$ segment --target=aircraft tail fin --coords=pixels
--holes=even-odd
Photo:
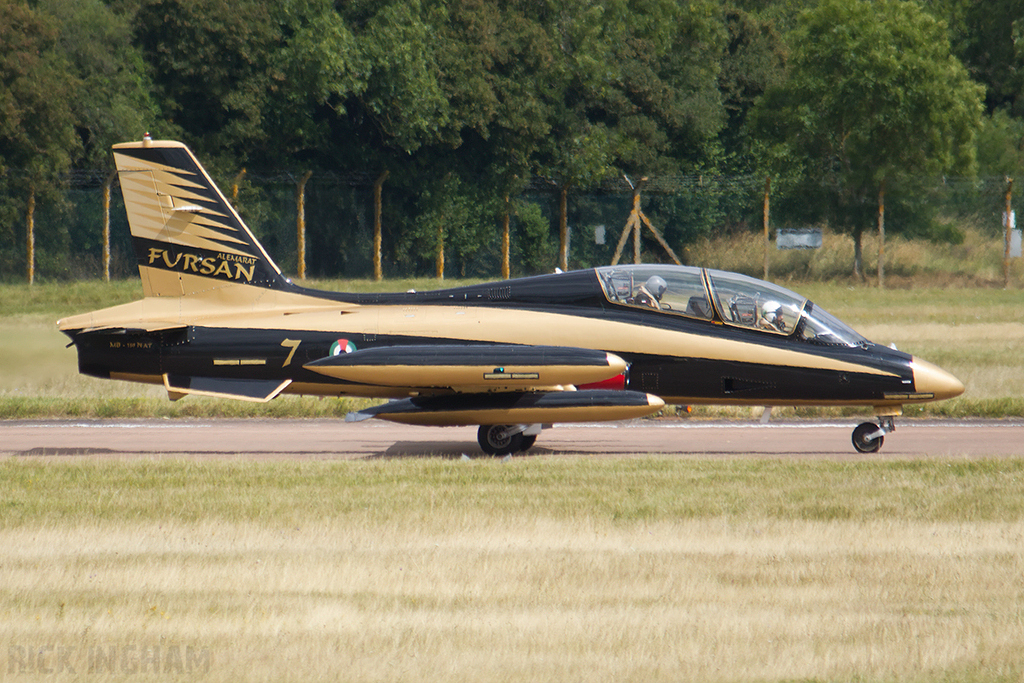
[[[188,296],[236,286],[275,289],[287,287],[289,283],[190,150],[178,141],[151,141],[148,137],[143,141],[114,145],[114,154],[145,295],[149,297]]]

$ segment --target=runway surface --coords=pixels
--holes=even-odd
[[[110,458],[261,459],[358,459],[399,457],[485,457],[476,441],[476,427],[433,428],[398,425],[374,420],[357,423],[323,419],[305,420],[224,419],[214,420],[33,420],[0,422],[0,457],[32,457],[57,461],[86,457]],[[1024,456],[1024,420],[897,420],[897,431],[887,436],[879,454],[858,454],[851,444],[851,431],[859,420],[751,422],[678,419],[592,424],[564,424],[545,430],[525,457],[632,457],[648,455],[700,458],[776,458],[858,460],[1015,457]]]

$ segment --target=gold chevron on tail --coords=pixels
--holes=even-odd
[[[114,154],[145,295],[149,297],[186,296],[237,285],[274,289],[285,287],[287,282],[277,267],[192,153],[183,143],[147,140],[114,145]]]

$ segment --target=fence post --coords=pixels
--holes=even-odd
[[[633,223],[633,260],[634,264],[641,264],[641,228],[642,224],[639,219],[640,211],[640,186],[641,182],[636,187],[633,192],[632,203],[632,213],[636,215],[637,219]]]
[[[1004,281],[1004,289],[1008,289],[1010,285],[1010,255],[1011,233],[1012,199],[1012,194],[1013,178],[1006,177],[1007,188],[1005,195],[1004,230],[1004,259],[1003,263]]]
[[[27,277],[29,286],[34,284],[35,258],[34,211],[35,213],[35,186],[33,181],[30,185],[26,216],[27,242]]]
[[[436,276],[439,281],[444,279],[445,258],[444,253],[444,224],[443,219],[438,223],[437,234]]]
[[[559,267],[564,271],[568,270],[567,258],[568,246],[567,202],[568,184],[563,184],[560,189],[559,230],[560,241],[559,258]]]
[[[112,171],[108,176],[104,184],[102,200],[103,204],[102,244],[103,250],[103,273],[104,281],[110,281],[110,204],[112,184],[117,175],[117,171]]]
[[[382,227],[381,223],[382,207],[382,186],[389,174],[389,171],[385,170],[378,176],[373,185],[374,209],[373,257],[374,281],[382,281],[382,263],[381,259],[382,241]]]
[[[769,213],[771,180],[770,176],[766,176],[765,181],[763,207],[764,256],[763,280],[769,280],[770,251]]]
[[[232,198],[231,196],[232,205],[236,205],[239,192],[239,185],[247,172],[245,168],[242,168],[240,172],[235,177],[232,184]]]
[[[503,217],[502,255],[502,279],[509,279],[510,275],[510,227],[509,204],[509,196],[505,195],[505,211]]]
[[[884,177],[880,184],[878,199],[878,234],[879,238],[878,255],[878,284],[880,289],[885,289],[885,225],[884,221],[886,182]]]
[[[634,263],[639,264],[641,260],[641,236],[642,226],[646,226],[658,242],[677,265],[681,265],[681,261],[658,230],[653,225],[642,211],[640,196],[641,187],[649,178],[642,177],[638,183],[634,184],[627,176],[623,176],[633,191],[632,208],[629,217],[621,235],[610,265],[617,265],[628,237],[632,234],[633,238]]]
[[[306,171],[298,183],[296,191],[297,213],[297,246],[298,278],[303,281],[306,276],[306,244],[305,205],[305,186],[312,175],[312,171]]]

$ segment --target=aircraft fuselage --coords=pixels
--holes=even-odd
[[[296,289],[299,299],[309,299],[308,311],[298,305],[258,317],[203,316],[203,321],[163,330],[132,329],[130,320],[119,329],[74,334],[82,373],[105,378],[135,378],[162,384],[162,375],[267,381],[293,380],[283,393],[401,398],[445,387],[401,383],[404,366],[381,367],[379,373],[399,376],[388,384],[348,382],[303,367],[311,361],[355,350],[402,348],[411,346],[504,344],[530,346],[545,345],[600,349],[618,355],[630,365],[622,387],[660,396],[668,403],[750,405],[850,405],[893,406],[937,398],[934,386],[919,387],[915,381],[915,360],[912,355],[870,342],[853,346],[816,344],[793,335],[781,336],[728,326],[716,320],[694,320],[649,309],[614,305],[601,296],[592,270],[507,281],[468,287],[424,293],[341,295]],[[560,292],[547,302],[540,302],[537,291]]]

